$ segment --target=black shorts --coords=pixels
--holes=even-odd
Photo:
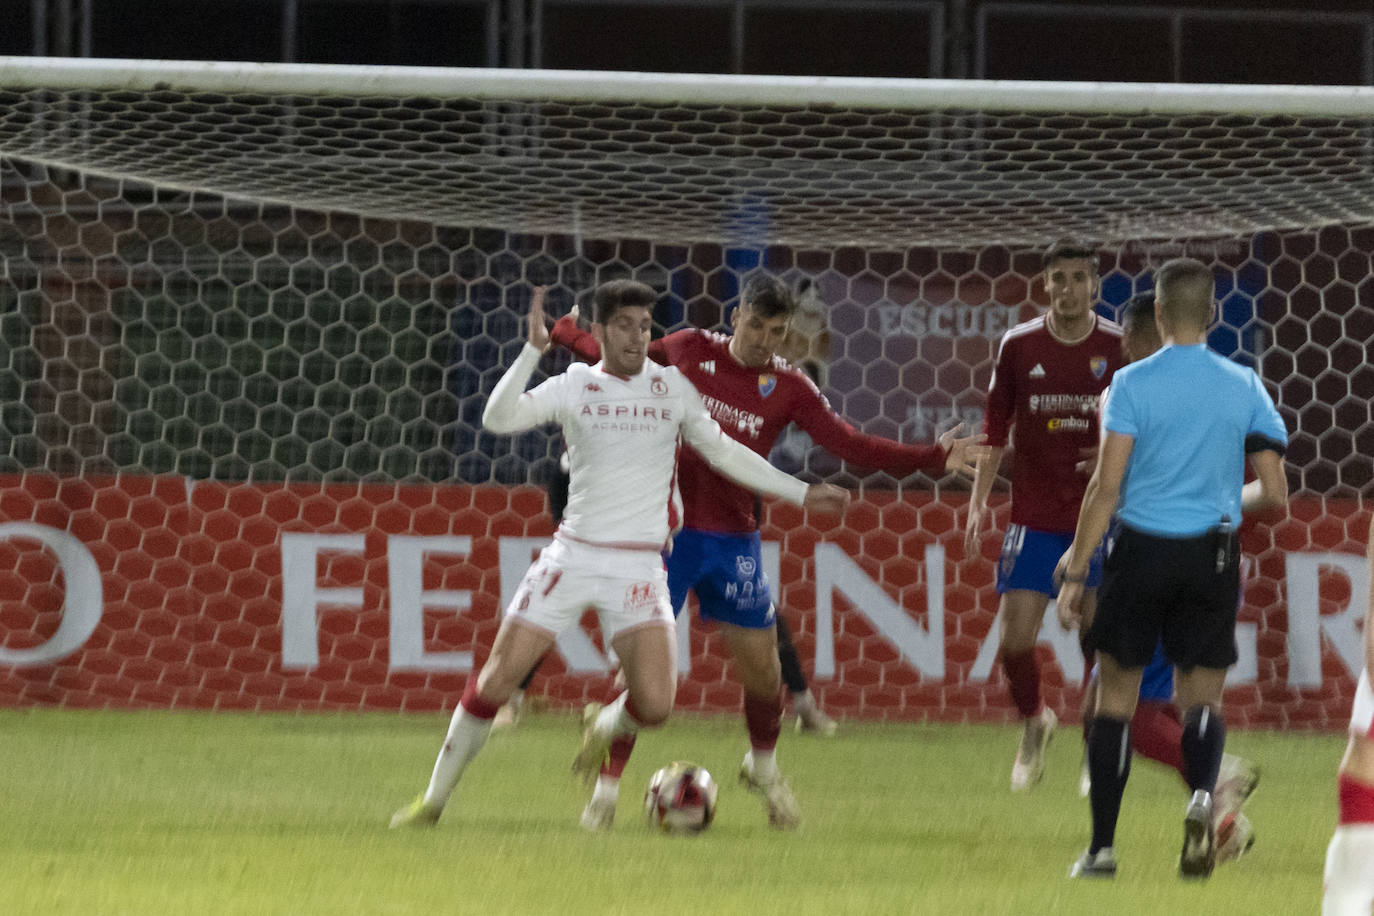
[[[1196,667],[1224,669],[1236,662],[1235,626],[1239,595],[1239,551],[1235,533],[1214,531],[1194,538],[1167,538],[1149,535],[1122,525],[1107,557],[1091,633],[1097,650],[1107,653],[1122,667],[1139,668],[1148,664],[1158,643],[1162,643],[1167,658],[1185,672]],[[1218,551],[1224,551],[1219,571]]]

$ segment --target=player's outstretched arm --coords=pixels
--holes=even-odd
[[[964,542],[966,556],[974,556],[980,554],[982,531],[987,513],[987,502],[1005,451],[1005,447],[989,446],[976,458],[973,488],[970,496]]]
[[[989,448],[984,444],[987,438],[985,434],[962,436],[958,435],[964,430],[964,423],[959,423],[939,436],[938,440],[940,447],[946,451],[945,470],[970,477],[975,477],[978,462],[990,452]]]
[[[860,432],[833,410],[809,378],[798,372],[805,385],[796,391],[789,404],[793,421],[818,445],[837,457],[863,468],[884,471],[898,477],[904,477],[919,470],[938,475],[946,470],[950,459],[945,441],[925,445],[904,443]]]
[[[804,505],[812,489],[805,482],[774,467],[764,458],[725,434],[707,410],[699,394],[684,376],[680,381],[688,390],[684,402],[685,415],[680,426],[682,438],[713,468],[735,482],[758,493],[780,497],[798,505]],[[825,490],[817,490],[817,499],[824,499]]]

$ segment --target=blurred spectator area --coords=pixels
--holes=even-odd
[[[394,65],[550,68],[805,75],[1374,85],[1374,8],[1368,0],[1209,0],[1159,0],[1149,3],[983,0],[136,0],[0,0],[0,54]]]

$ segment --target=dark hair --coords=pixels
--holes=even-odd
[[[1079,241],[1071,239],[1060,239],[1051,244],[1044,252],[1042,256],[1042,269],[1047,269],[1055,260],[1074,260],[1081,259],[1089,261],[1094,271],[1098,269],[1097,254],[1096,250]]]
[[[619,279],[604,283],[596,289],[594,298],[595,310],[595,321],[603,325],[609,322],[620,309],[631,307],[643,307],[652,309],[655,303],[656,295],[653,289],[642,282],[625,279]]]
[[[749,277],[745,284],[740,297],[740,308],[765,319],[769,319],[779,316],[791,317],[796,311],[796,297],[786,284],[774,277],[763,273],[755,273]]]
[[[1161,311],[1169,327],[1181,325],[1206,327],[1212,316],[1215,292],[1215,280],[1212,270],[1202,262],[1191,258],[1176,258],[1168,261],[1156,271],[1154,282],[1157,297],[1161,302]]]
[[[1140,322],[1154,322],[1155,296],[1153,291],[1136,295],[1123,306],[1121,313],[1121,324],[1128,328],[1140,327]]]

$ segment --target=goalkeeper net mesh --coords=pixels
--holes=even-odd
[[[1000,334],[1036,312],[1040,249],[1066,235],[1100,246],[1106,312],[1150,285],[1150,269],[1176,253],[1200,257],[1216,268],[1223,311],[1212,345],[1261,371],[1294,435],[1290,457],[1298,488],[1319,494],[1368,493],[1371,485],[1374,310],[1374,95],[1363,90],[975,85],[925,82],[537,74],[246,65],[14,61],[0,62],[0,472],[169,473],[224,480],[525,482],[550,470],[560,446],[546,431],[506,440],[480,433],[483,398],[522,341],[521,315],[533,285],[549,285],[555,315],[598,281],[632,275],[665,292],[655,316],[661,328],[721,325],[747,272],[764,267],[808,290],[788,355],[809,365],[836,408],[867,433],[925,441],[953,417],[976,422]],[[792,435],[774,458],[791,469],[853,485],[861,479]]]

